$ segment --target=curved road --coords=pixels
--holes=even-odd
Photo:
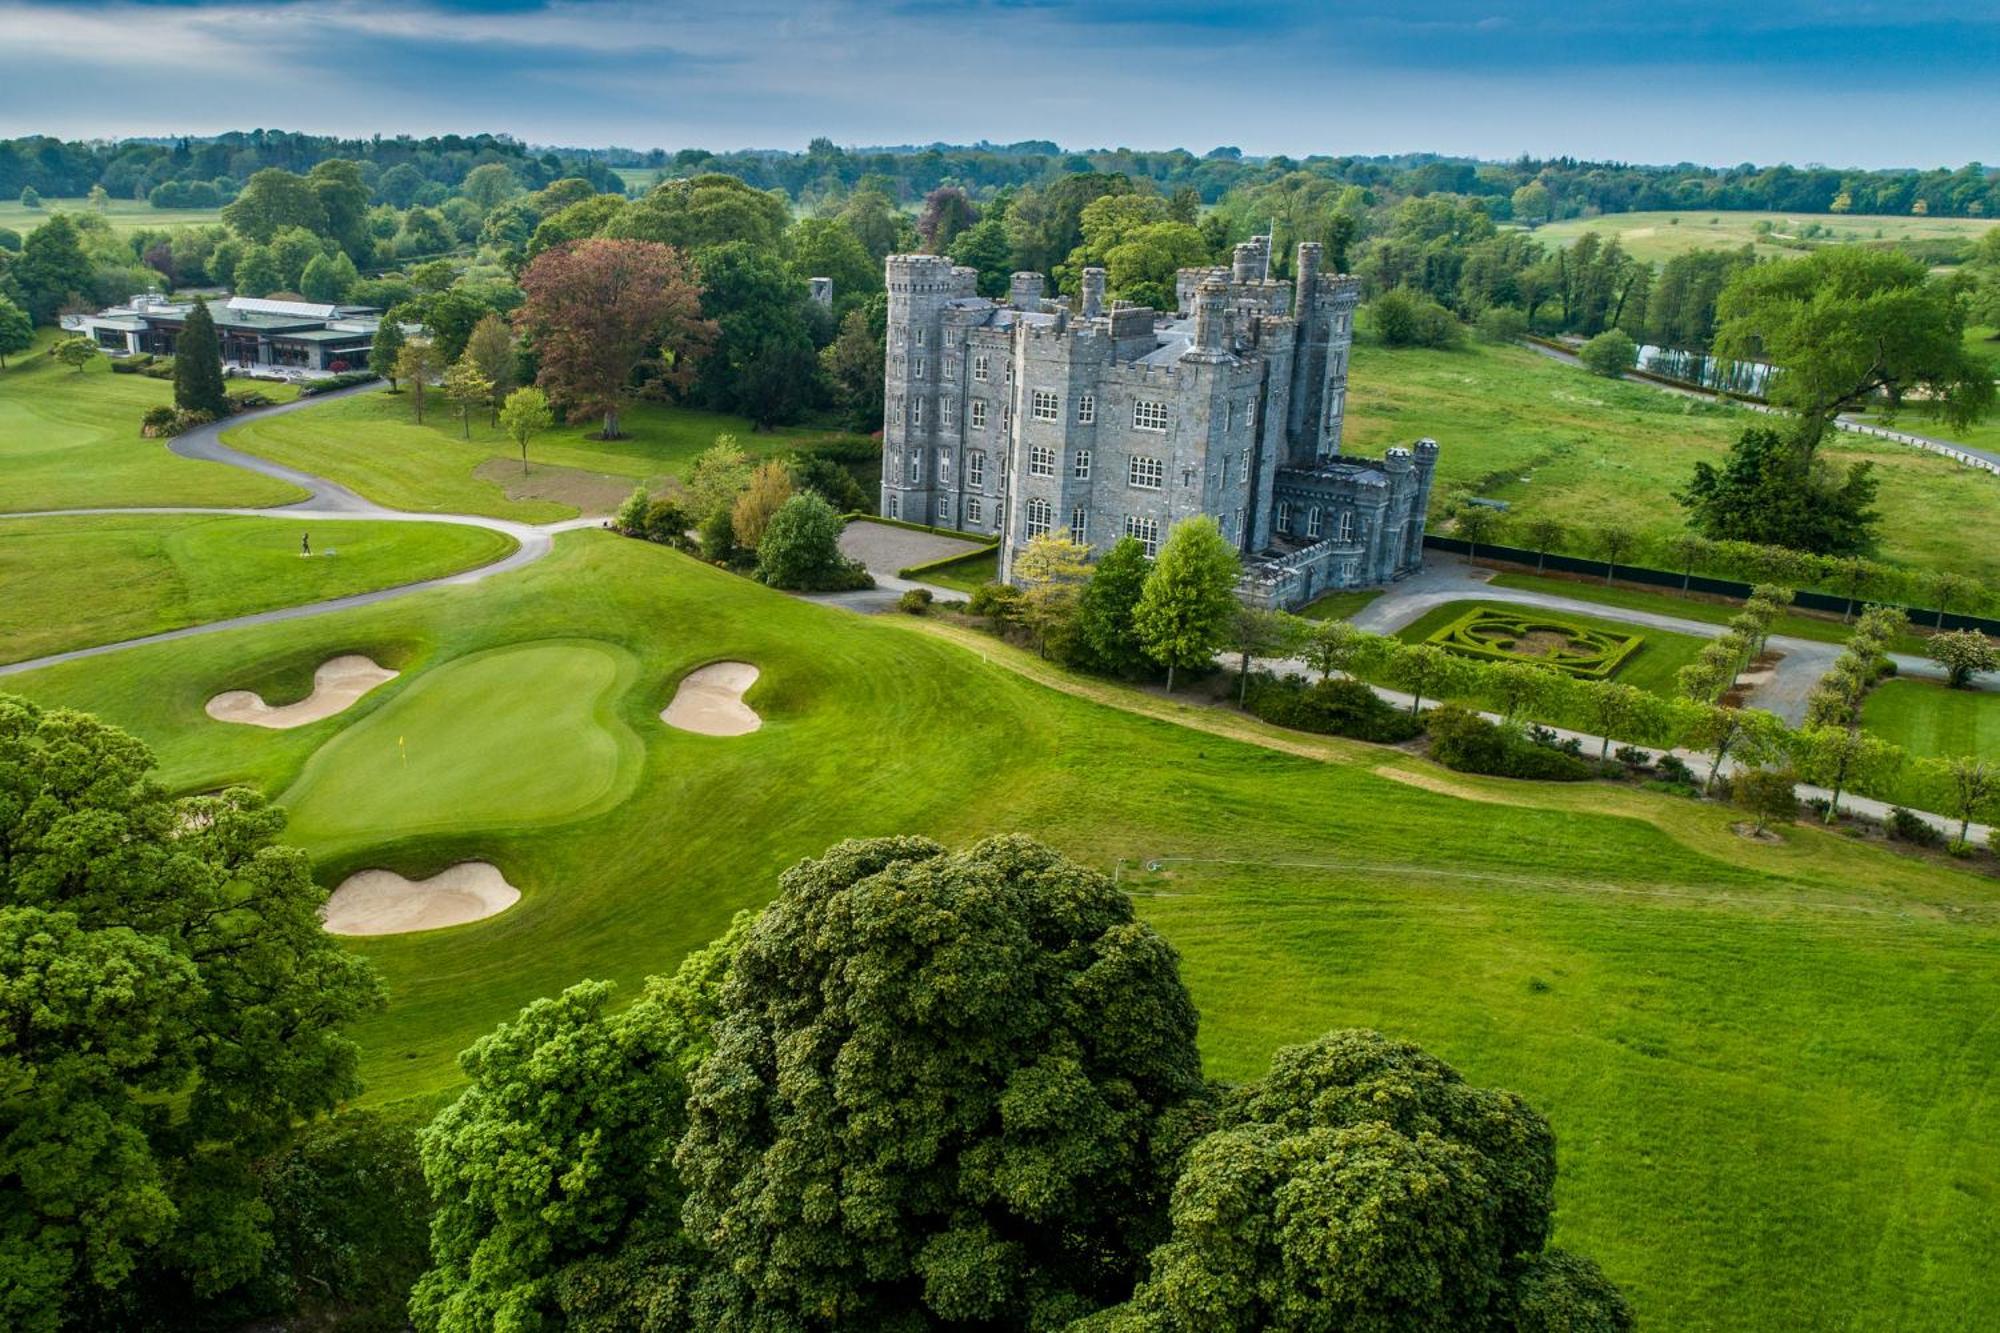
[[[551,551],[555,533],[598,525],[602,520],[588,516],[539,526],[479,515],[417,513],[387,508],[325,478],[250,455],[223,444],[220,435],[233,420],[203,426],[168,441],[168,449],[180,457],[232,466],[291,484],[309,492],[305,499],[280,506],[247,508],[187,506],[82,508],[2,514],[0,519],[127,514],[202,514],[310,520],[361,520],[444,523],[478,527],[505,534],[516,542],[515,550],[497,560],[456,573],[327,600],[274,609],[0,665],[0,677],[143,645],[312,616],[386,601],[437,587],[466,585],[534,563]],[[371,385],[295,401],[255,413],[259,419],[300,410],[317,403],[376,389]]]

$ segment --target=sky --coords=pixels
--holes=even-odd
[[[1992,129],[2000,124],[2000,5],[1838,0],[1598,0],[1591,4],[1512,0],[1335,0],[1233,4],[1228,0],[805,0],[655,0],[0,0],[0,137],[43,132],[69,138],[273,128],[351,135],[503,132],[538,145],[799,149],[816,134],[846,145],[1051,139],[1067,147],[1238,148],[1252,154],[1436,152],[1493,159],[1558,155],[1652,163],[1792,162],[1864,167],[1957,165],[1996,154]]]

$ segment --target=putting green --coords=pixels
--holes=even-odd
[[[280,801],[290,809],[292,836],[321,855],[416,835],[554,824],[594,814],[622,800],[636,783],[643,757],[640,743],[614,711],[614,702],[637,673],[637,661],[624,649],[594,640],[555,640],[497,648],[459,658],[417,676],[406,688],[316,752]]]

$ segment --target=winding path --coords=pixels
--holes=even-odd
[[[242,452],[221,442],[221,432],[239,418],[201,426],[167,442],[169,450],[180,457],[232,466],[294,485],[308,493],[305,499],[281,506],[247,507],[166,506],[154,507],[96,507],[0,514],[0,521],[29,518],[146,514],[199,514],[303,520],[359,520],[453,524],[487,529],[511,537],[517,545],[509,554],[468,570],[346,596],[269,610],[0,665],[1,677],[130,648],[252,626],[310,617],[375,604],[434,588],[467,585],[529,565],[550,552],[555,533],[600,525],[601,519],[588,516],[535,526],[481,515],[411,512],[387,508],[327,479]],[[322,402],[377,389],[371,385],[295,401],[255,413],[258,419],[297,411]]]

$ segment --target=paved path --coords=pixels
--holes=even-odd
[[[467,585],[531,564],[551,551],[555,533],[602,524],[602,519],[590,516],[537,526],[480,515],[416,513],[384,507],[332,481],[245,453],[221,443],[220,433],[239,418],[199,427],[169,441],[168,448],[179,456],[237,467],[293,484],[308,492],[306,499],[282,506],[251,508],[203,507],[105,507],[3,514],[0,521],[24,518],[91,515],[200,514],[275,518],[301,521],[362,519],[377,521],[441,523],[478,527],[508,535],[516,543],[515,549],[503,557],[465,571],[332,599],[271,610],[0,665],[0,677],[140,646],[276,622],[300,619],[382,602],[438,587]],[[256,412],[258,419],[300,410],[319,402],[375,389],[374,385],[308,398]]]

